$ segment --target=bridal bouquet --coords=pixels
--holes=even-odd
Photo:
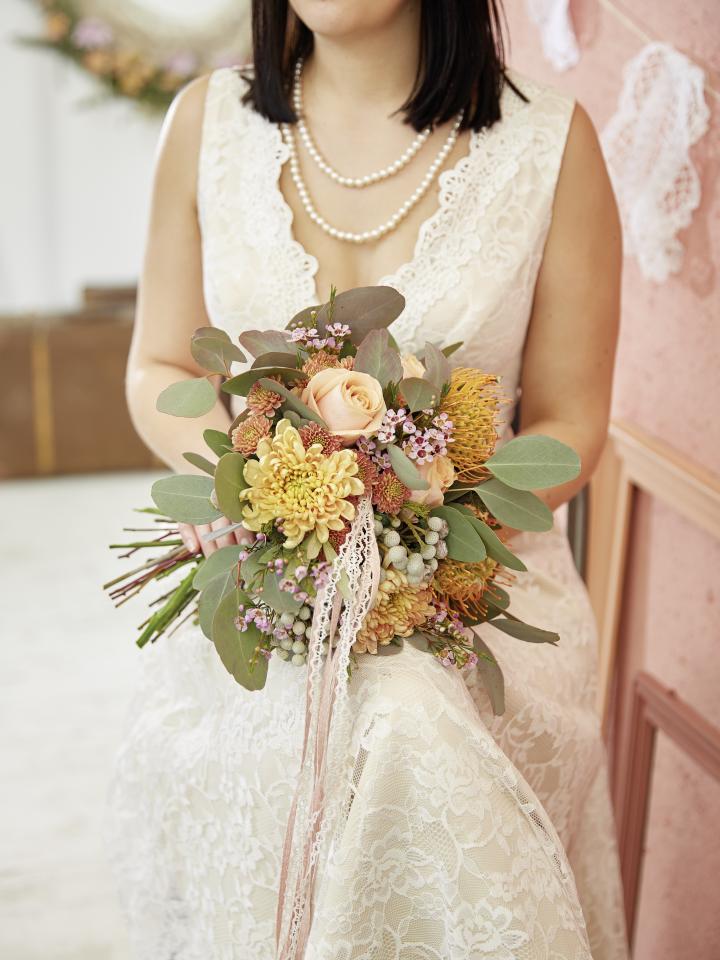
[[[234,343],[221,329],[200,328],[192,338],[192,355],[211,374],[223,375],[222,391],[246,398],[246,406],[226,434],[208,429],[203,436],[217,462],[191,452],[184,457],[207,475],[172,475],[153,484],[154,516],[162,535],[123,546],[172,549],[108,585],[120,603],[152,582],[181,569],[182,579],[158,600],[157,609],[141,627],[140,646],[188,616],[195,616],[232,677],[249,690],[262,688],[273,656],[298,666],[332,657],[346,623],[347,670],[361,656],[397,653],[409,642],[449,667],[478,669],[497,713],[503,712],[503,679],[497,660],[474,628],[484,622],[523,641],[557,643],[558,635],[520,621],[509,609],[512,572],[526,569],[495,532],[503,526],[538,531],[552,527],[552,513],[533,492],[577,477],[580,461],[573,450],[551,438],[538,435],[516,437],[496,450],[498,417],[502,402],[498,377],[489,371],[450,366],[448,358],[461,344],[441,348],[428,342],[420,355],[401,355],[387,328],[405,307],[403,297],[389,286],[352,289],[295,316],[284,331],[247,331]],[[202,416],[216,403],[216,391],[208,377],[173,384],[158,399],[158,410],[178,416]],[[176,535],[174,523],[208,524],[224,516],[230,525],[212,535],[237,532],[238,544],[221,548],[206,558],[188,553]],[[249,370],[232,377],[231,363],[247,361],[243,349],[254,358]]]

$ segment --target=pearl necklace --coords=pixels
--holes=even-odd
[[[342,241],[358,244],[370,242],[379,239],[395,229],[398,225],[420,201],[429,189],[439,169],[449,154],[456,142],[463,114],[461,111],[455,119],[452,129],[419,185],[391,217],[374,229],[360,232],[343,231],[333,226],[319,214],[313,203],[301,173],[293,130],[289,124],[280,124],[280,128],[289,153],[291,175],[301,202],[309,218],[327,234]]]
[[[317,148],[304,119],[304,113],[302,87],[302,73],[303,59],[298,58],[294,72],[293,103],[294,111],[297,117],[297,130],[304,147],[315,164],[329,177],[340,185],[352,188],[365,188],[390,177],[402,170],[415,157],[430,135],[431,131],[430,126],[418,133],[409,147],[390,165],[370,174],[360,177],[346,177],[339,173],[326,161]]]

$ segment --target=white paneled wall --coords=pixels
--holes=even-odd
[[[128,102],[108,99],[89,105],[89,101],[105,95],[92,78],[51,52],[18,46],[15,37],[37,33],[41,23],[34,5],[26,0],[0,0],[0,273],[0,313],[75,306],[85,283],[124,283],[136,281],[142,254],[154,156],[161,120]]]

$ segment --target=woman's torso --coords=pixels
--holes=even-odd
[[[573,97],[509,70],[509,76],[528,98],[527,104],[506,84],[501,99],[502,119],[488,129],[468,135],[466,151],[440,174],[431,213],[420,223],[413,256],[391,272],[371,281],[396,287],[406,298],[406,308],[390,330],[404,350],[419,350],[427,339],[443,345],[462,340],[465,348],[456,355],[460,363],[500,374],[506,397],[516,400],[526,333],[531,313],[534,288],[551,219],[554,193],[574,105]],[[327,292],[317,290],[318,260],[295,239],[294,214],[283,193],[289,151],[278,126],[240,102],[247,84],[235,69],[225,68],[212,72],[207,87],[197,186],[206,308],[212,323],[235,337],[247,329],[282,328],[299,309],[327,300]],[[509,404],[502,415],[508,425],[514,411]]]

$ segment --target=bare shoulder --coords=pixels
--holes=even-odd
[[[194,200],[207,90],[212,74],[208,73],[192,80],[176,95],[165,117],[161,133],[157,161],[157,174],[174,189],[189,192]]]
[[[561,238],[574,245],[580,235],[587,244],[604,244],[607,253],[619,259],[622,255],[622,230],[618,207],[595,125],[583,105],[575,101],[566,141],[554,197],[552,226],[551,231],[556,240]]]

